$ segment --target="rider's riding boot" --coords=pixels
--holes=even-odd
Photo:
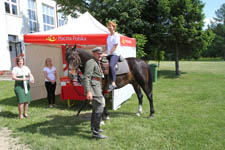
[[[112,85],[109,85],[108,92],[109,92],[113,90],[118,86],[114,85],[110,84]]]
[[[92,131],[92,136],[93,138],[104,139],[108,137],[106,136],[101,134],[100,129],[101,114],[102,113],[94,113],[93,126],[94,127]]]

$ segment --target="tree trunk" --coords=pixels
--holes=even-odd
[[[225,60],[225,48],[224,50],[224,62]]]
[[[179,68],[179,52],[177,47],[176,45],[175,52],[175,61],[176,75],[180,76],[178,75],[180,75]]]

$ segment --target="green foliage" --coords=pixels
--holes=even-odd
[[[221,57],[200,57],[196,60],[197,59],[192,59],[189,61],[223,61],[223,58]]]
[[[158,63],[158,67],[160,67],[160,61],[163,61],[165,58],[165,51],[161,50],[155,50],[154,53],[154,57],[156,61],[157,59]]]
[[[143,57],[144,53],[149,54],[153,54],[153,51],[156,49],[164,50],[166,54],[170,55],[176,62],[176,68],[179,73],[179,59],[183,58],[188,59],[194,58],[196,59],[201,56],[202,52],[204,52],[210,44],[214,37],[214,34],[209,30],[203,32],[204,21],[203,23],[204,18],[203,9],[204,5],[201,0],[85,0],[81,1],[76,4],[73,0],[56,0],[59,4],[68,14],[73,13],[79,8],[80,12],[87,10],[104,25],[107,21],[113,19],[117,21],[118,26],[117,31],[128,36],[132,36],[134,34],[142,34],[146,36],[148,42],[145,45],[143,52],[141,50],[137,56]],[[146,57],[152,57],[152,55],[146,55]]]
[[[208,48],[207,50],[203,52],[202,56],[207,57],[223,57],[224,55],[225,44],[224,40],[225,34],[225,26],[222,24],[212,24],[209,28],[208,30],[210,30],[215,34],[215,38],[213,39],[212,43]]]
[[[179,59],[189,56],[199,57],[202,51],[207,48],[207,47],[209,43],[212,39],[212,34],[209,33],[211,32],[203,31],[202,28],[204,24],[203,22],[204,18],[203,11],[204,4],[199,0],[192,1],[192,0],[174,0],[169,2],[171,10],[169,18],[168,18],[170,23],[168,29],[169,27],[168,34],[167,43],[166,45],[170,48],[165,50],[174,52],[175,59],[176,63],[176,73],[178,76],[179,72]]]
[[[219,9],[215,12],[217,17],[215,18],[214,19],[218,22],[222,24],[223,24],[222,31],[222,35],[223,33],[222,37],[221,34],[218,34],[217,36],[217,40],[215,41],[221,43],[221,49],[223,49],[224,60],[225,62],[225,3],[219,8],[221,9]],[[223,37],[223,41],[222,39]]]
[[[138,30],[143,28],[143,22],[141,19],[141,15],[143,12],[144,4],[144,0],[119,0],[121,1],[115,0],[104,0],[100,1],[94,0],[90,0],[89,10],[94,17],[103,24],[106,24],[107,21],[115,19],[116,20],[118,25],[117,27],[117,31],[124,34],[128,36],[132,36],[135,33],[139,33]]]
[[[144,50],[145,44],[147,43],[147,39],[145,35],[141,34],[134,34],[133,37],[134,38],[136,39],[136,46],[137,50],[136,55],[137,53],[137,58],[142,58],[146,56],[147,55]]]
[[[218,22],[223,23],[225,26],[225,3],[222,5],[221,6],[217,11],[216,9],[215,15],[216,13],[216,17],[214,19]]]
[[[170,14],[170,10],[169,1],[167,0],[148,0],[146,1],[145,2],[145,6],[142,15],[142,20],[144,20],[144,29],[140,29],[146,36],[149,42],[147,43],[146,48],[148,54],[153,54],[155,49],[168,49],[168,47],[166,44],[167,39],[168,35],[168,30],[169,22],[168,18]]]
[[[88,10],[89,4],[87,0],[53,0],[56,1],[56,2],[60,9],[57,11],[62,12],[66,15],[71,15],[73,17],[77,17],[78,12],[79,13],[83,13]]]

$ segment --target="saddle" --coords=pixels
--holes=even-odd
[[[129,67],[127,62],[125,58],[121,56],[120,57],[118,61],[118,62],[115,67],[116,75],[118,75],[125,74],[129,72]],[[107,57],[103,57],[101,63],[101,65],[104,75],[108,75],[109,73],[109,56],[105,56]]]

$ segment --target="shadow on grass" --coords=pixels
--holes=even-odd
[[[136,114],[136,112],[127,112],[115,111],[117,112],[114,111],[112,112],[110,112],[110,117],[115,118],[120,117],[124,118],[131,117],[138,117]],[[147,119],[147,116],[142,116],[144,119],[146,117]]]
[[[92,139],[92,135],[90,129],[91,112],[80,113],[79,117],[76,117],[76,114],[71,116],[66,116],[54,115],[48,116],[47,120],[38,123],[34,123],[23,127],[18,129],[21,132],[29,133],[34,134],[41,134],[45,136],[56,138],[59,138],[59,136],[69,136],[67,137],[74,136],[79,136],[83,138]],[[113,118],[120,117],[127,118],[127,116],[132,117],[130,116],[135,116],[135,113],[121,112],[112,112],[110,116]]]
[[[65,101],[61,102],[60,97],[61,96],[56,96],[56,101],[57,107],[55,107],[56,109],[65,110],[78,111],[82,105],[83,105],[84,101],[77,101],[75,100],[70,102],[74,105],[72,107],[68,107],[67,102],[68,101]],[[29,107],[44,108],[49,108],[47,99],[38,99],[40,100],[35,100],[30,102]],[[14,95],[13,97],[7,98],[0,101],[0,105],[13,106],[17,107],[18,104],[17,99]],[[88,106],[83,109],[86,110],[90,109],[92,108],[88,108],[91,106]]]
[[[26,133],[27,132],[33,134],[39,133],[45,136],[57,138],[59,136],[79,136],[85,138],[92,139],[90,130],[86,130],[91,128],[89,128],[83,127],[86,126],[90,127],[90,121],[91,113],[86,113],[84,114],[80,114],[79,118],[74,115],[72,116],[67,116],[53,115],[48,117],[48,120],[37,123],[31,124],[18,129],[18,130]]]
[[[17,100],[15,96],[12,97],[8,98],[7,98],[0,101],[0,104],[3,105],[16,106],[17,106],[18,102],[17,104]]]
[[[6,118],[18,118],[18,114],[15,114],[9,111],[1,111],[0,116]]]
[[[180,77],[177,75],[176,75],[175,71],[169,70],[158,70],[158,78],[164,78],[175,79]],[[180,71],[181,76],[182,74],[186,74],[186,72],[184,72]]]

